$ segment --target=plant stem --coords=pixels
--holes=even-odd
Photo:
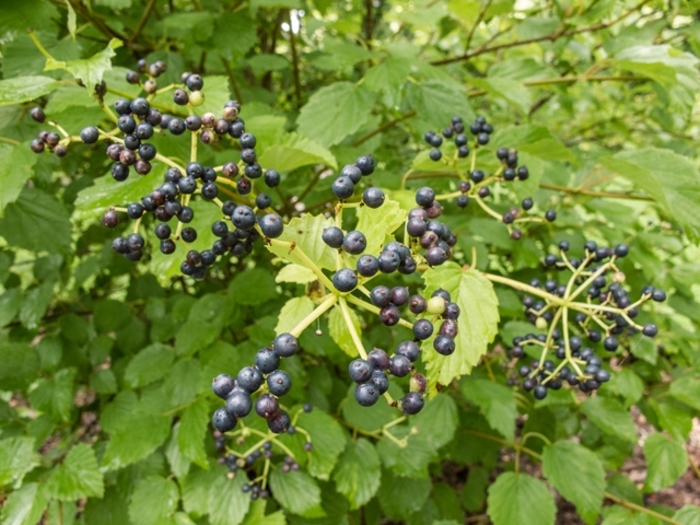
[[[560,298],[540,289],[530,286],[530,285],[501,276],[484,272],[482,272],[482,276],[491,281],[506,285],[510,287],[542,298],[556,305],[560,306],[564,304],[564,301]]]
[[[20,142],[13,139],[8,138],[4,137],[0,137],[0,142],[4,142],[9,144],[17,146],[20,145]]]
[[[339,297],[339,303],[342,314],[352,339],[361,358],[365,360],[367,359],[367,354],[353,323],[345,297]]]
[[[275,245],[289,248],[290,252],[294,251],[298,257],[302,260],[307,267],[312,270],[317,277],[325,286],[331,290],[335,289],[331,282],[321,270],[296,243],[274,239],[269,239],[269,243]],[[265,238],[264,234],[257,223],[256,228],[262,237]]]
[[[324,313],[330,309],[338,300],[338,296],[330,292],[326,297],[315,309],[297,324],[290,332],[293,336],[298,337],[300,336],[302,332]]]
[[[640,195],[635,195],[624,193],[608,192],[594,191],[588,190],[543,183],[539,183],[539,187],[541,188],[573,194],[595,197],[647,201],[654,201],[651,197]]]

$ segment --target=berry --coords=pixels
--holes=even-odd
[[[662,290],[658,289],[654,289],[652,293],[652,300],[656,302],[662,302],[666,300],[666,293]]]
[[[409,309],[412,313],[417,314],[423,313],[427,307],[427,302],[425,298],[420,295],[414,295],[409,298]]]
[[[401,262],[400,256],[396,252],[390,251],[384,251],[379,255],[378,261],[379,269],[384,273],[391,273],[399,269]]]
[[[359,168],[363,175],[368,175],[372,174],[375,168],[375,161],[371,155],[362,155],[356,160],[355,165]]]
[[[348,178],[355,184],[359,183],[361,179],[362,175],[362,171],[358,167],[354,165],[345,165],[341,171],[339,176]]]
[[[614,337],[614,336],[610,336],[605,338],[603,343],[606,350],[612,352],[616,351],[619,345],[617,338]]]
[[[419,237],[423,235],[426,231],[427,227],[426,222],[420,219],[415,218],[409,220],[407,224],[407,230],[408,234],[412,237]]]
[[[533,199],[528,197],[528,198],[523,199],[522,203],[521,205],[524,210],[529,210],[534,206],[534,202]]]
[[[378,389],[380,395],[384,394],[388,390],[389,386],[389,380],[385,373],[379,370],[375,370],[369,382]]]
[[[176,104],[181,105],[185,105],[189,103],[190,98],[187,92],[181,89],[178,89],[173,92],[173,100]]]
[[[518,179],[523,180],[525,180],[529,178],[529,171],[527,167],[525,166],[520,166],[517,171],[517,175]]]
[[[618,244],[614,249],[614,255],[617,257],[621,258],[626,257],[629,253],[629,246],[626,244]]]
[[[195,107],[201,106],[204,102],[205,98],[204,94],[200,91],[196,90],[197,91],[193,91],[190,95],[190,104]]]
[[[439,161],[442,157],[442,153],[440,149],[434,148],[432,149],[431,149],[429,153],[429,157],[434,161]]]
[[[298,341],[296,337],[289,333],[282,333],[275,338],[272,349],[277,356],[282,357],[290,357],[296,353],[299,347]]]
[[[267,382],[270,393],[279,397],[288,393],[291,388],[291,379],[288,374],[280,370],[274,371],[267,378]]]
[[[277,415],[268,420],[268,427],[271,432],[278,434],[280,434],[288,431],[291,425],[291,420],[289,416],[286,411],[280,410]]]
[[[361,406],[368,407],[374,405],[378,400],[380,394],[378,388],[372,383],[364,383],[356,386],[354,395],[356,400]]]
[[[264,175],[264,179],[267,186],[271,188],[279,186],[281,179],[280,174],[276,170],[272,169],[267,169]]]
[[[197,74],[190,74],[184,82],[191,91],[197,91],[202,89],[204,83],[202,77]]]
[[[46,120],[46,116],[42,108],[38,107],[34,107],[30,110],[30,114],[31,118],[37,122],[42,123]]]
[[[275,417],[279,410],[279,403],[277,399],[273,396],[269,394],[262,394],[256,402],[255,409],[257,414],[265,419],[269,419]]]
[[[144,116],[144,117],[148,115],[150,109],[150,105],[148,101],[144,98],[139,97],[130,102],[130,108],[131,112],[139,116]]]
[[[95,143],[98,139],[99,133],[96,127],[89,126],[83,129],[80,133],[80,137],[83,143],[90,144]]]
[[[409,298],[409,293],[407,287],[398,286],[391,289],[391,301],[394,305],[398,306],[402,306],[408,302]]]
[[[386,306],[390,304],[391,298],[391,292],[389,288],[382,285],[380,285],[373,288],[370,293],[370,300],[372,303],[374,305],[381,308]]]
[[[647,324],[643,327],[642,334],[648,337],[653,337],[657,335],[658,333],[658,329],[656,325],[651,323]]]
[[[117,226],[119,222],[119,218],[118,213],[114,210],[108,210],[103,214],[102,219],[102,224],[109,228],[113,228]]]
[[[280,216],[275,213],[269,213],[264,216],[259,220],[259,224],[262,231],[265,236],[269,238],[275,238],[279,237],[282,233],[284,228],[284,224]]]
[[[372,375],[373,371],[372,365],[369,362],[362,359],[355,359],[349,364],[348,371],[350,377],[354,382],[359,383],[363,383],[369,381]]]
[[[354,255],[358,255],[365,251],[367,244],[366,238],[361,232],[353,230],[347,233],[343,240],[342,244],[345,251],[350,254]]]
[[[334,248],[340,248],[343,244],[344,235],[341,229],[332,225],[331,227],[325,228],[322,233],[322,239],[329,247]]]
[[[257,208],[263,210],[271,206],[272,201],[269,195],[263,193],[259,193],[256,198],[255,203]]]
[[[432,188],[424,187],[419,189],[416,193],[415,199],[417,204],[425,208],[429,207],[433,202],[435,198],[435,192]]]
[[[228,432],[232,430],[236,427],[237,421],[236,417],[232,416],[223,408],[218,408],[214,413],[212,419],[212,423],[215,429],[223,433]]]
[[[419,319],[414,322],[413,327],[413,332],[415,336],[418,340],[424,340],[428,338],[432,335],[433,331],[433,325],[429,320],[425,319]]]
[[[171,235],[171,227],[166,224],[160,224],[156,226],[155,231],[156,237],[161,240],[169,239]]]
[[[229,375],[225,374],[221,374],[212,379],[212,390],[214,394],[223,399],[227,398],[235,387],[235,382],[234,378]]]
[[[256,218],[252,208],[245,205],[237,206],[232,216],[232,221],[235,226],[240,229],[246,231],[251,230],[254,226],[256,222]]]
[[[241,389],[234,389],[226,400],[226,405],[225,409],[228,414],[237,418],[243,418],[252,410],[252,401],[250,395]]]
[[[547,394],[547,390],[546,386],[540,385],[538,385],[534,387],[533,391],[533,395],[537,400],[541,400],[545,398]]]
[[[421,374],[415,373],[411,378],[409,382],[409,388],[411,392],[417,392],[423,394],[427,389],[427,379]]]
[[[266,374],[274,372],[279,366],[281,360],[279,355],[270,348],[262,348],[257,353],[255,359],[255,366],[261,373]]]
[[[442,248],[438,246],[435,246],[428,249],[425,255],[425,259],[430,266],[438,266],[444,263],[448,259],[448,255],[446,251]]]
[[[411,361],[407,357],[403,355],[397,354],[390,359],[388,369],[391,374],[397,377],[405,377],[410,372],[411,366]]]
[[[380,189],[375,187],[371,187],[366,189],[362,197],[364,204],[371,208],[379,208],[383,203],[385,199],[384,192]]]
[[[455,350],[455,343],[454,339],[448,336],[444,335],[438,335],[435,339],[433,343],[433,348],[439,353],[443,355],[451,355]]]
[[[356,265],[357,271],[361,276],[367,277],[371,277],[375,275],[379,270],[379,263],[376,257],[366,254],[359,258]]]
[[[350,178],[341,176],[335,180],[332,184],[332,191],[335,196],[339,199],[343,200],[347,199],[353,195],[354,191],[354,184]]]
[[[418,358],[420,353],[420,349],[417,343],[413,341],[402,341],[398,346],[396,352],[397,355],[402,355],[408,358],[411,362],[415,362]],[[425,320],[418,320],[420,321],[424,321],[430,324],[430,330],[432,334],[432,325],[429,321]],[[415,330],[415,324],[414,326],[414,332]]]
[[[394,326],[399,322],[400,318],[400,313],[397,307],[393,304],[389,304],[381,309],[379,315],[380,320],[384,325],[389,326]]]
[[[545,217],[547,221],[552,222],[556,219],[557,215],[555,210],[550,209],[545,213]]]
[[[358,285],[358,279],[355,272],[347,268],[339,269],[333,276],[332,279],[333,284],[337,290],[344,293],[352,291]]]
[[[408,415],[412,415],[416,414],[421,411],[424,405],[424,400],[421,394],[417,392],[410,392],[404,396],[401,401],[401,405],[404,412]]]
[[[368,361],[371,366],[376,370],[382,371],[387,369],[389,364],[389,358],[385,351],[378,348],[374,348],[368,355]]]
[[[263,379],[261,372],[254,367],[245,367],[239,371],[236,381],[237,381],[237,385],[245,391],[251,394],[255,392],[260,388]]]

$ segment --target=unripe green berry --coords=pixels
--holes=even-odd
[[[427,305],[427,312],[432,315],[441,315],[445,311],[446,305],[445,299],[439,296],[435,296],[430,298]]]
[[[544,318],[540,317],[536,320],[535,326],[540,330],[544,330],[546,329],[548,325],[547,321]]]
[[[195,91],[189,94],[189,101],[192,106],[195,107],[201,106],[204,102],[205,98],[203,93],[200,91]]]

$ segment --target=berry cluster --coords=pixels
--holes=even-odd
[[[227,374],[220,374],[212,380],[212,391],[219,397],[225,400],[225,405],[214,413],[212,421],[215,428],[221,432],[229,432],[236,427],[238,419],[247,416],[253,408],[252,396],[259,391],[263,392],[255,402],[255,413],[266,420],[270,432],[279,434],[292,430],[290,415],[280,406],[279,399],[290,391],[292,384],[291,379],[287,373],[279,369],[281,359],[295,354],[299,347],[298,339],[289,333],[283,333],[276,337],[271,347],[262,348],[257,352],[254,365],[245,367],[239,371],[235,379]]]
[[[477,198],[480,206],[493,216],[507,225],[513,239],[517,240],[522,238],[522,230],[513,227],[513,223],[541,222],[538,217],[521,217],[521,208],[512,207],[503,213],[496,212],[482,201],[491,195],[490,183],[497,182],[511,182],[517,180],[523,181],[529,179],[529,171],[526,165],[518,165],[518,155],[515,149],[502,147],[497,149],[496,155],[502,166],[493,174],[489,176],[481,169],[476,167],[476,153],[472,160],[472,167],[468,175],[458,172],[461,178],[457,192],[435,196],[441,200],[455,198],[455,202],[459,208],[467,207],[471,198]],[[455,116],[449,126],[443,129],[442,136],[433,131],[428,131],[424,136],[424,140],[433,147],[429,154],[431,160],[445,162],[457,167],[457,159],[467,157],[470,153],[469,141],[461,117]],[[470,131],[474,137],[474,150],[487,144],[494,127],[483,117],[478,117],[470,126]],[[457,148],[456,158],[444,159],[440,147],[443,143],[443,138],[453,139]],[[530,211],[534,206],[534,199],[527,197],[521,203],[522,211]],[[548,209],[543,216],[550,223],[556,219],[556,210]]]
[[[452,254],[451,248],[456,244],[457,240],[456,236],[446,224],[436,220],[442,213],[443,209],[436,199],[435,191],[428,187],[423,187],[417,190],[415,199],[418,206],[409,211],[406,229],[414,244],[426,250],[424,256],[429,266],[439,266],[451,258]]]
[[[611,248],[599,246],[593,241],[587,241],[584,246],[585,255],[581,258],[568,257],[569,243],[563,240],[559,245],[559,255],[549,254],[544,259],[545,267],[571,271],[571,277],[564,284],[553,278],[542,281],[534,278],[526,288],[530,293],[523,298],[525,313],[530,322],[543,330],[548,330],[546,334],[528,334],[514,339],[510,354],[517,359],[526,357],[525,349],[530,346],[541,347],[541,358],[518,368],[518,373],[523,380],[522,387],[539,399],[546,397],[548,389],[559,390],[565,381],[585,392],[596,390],[611,378],[609,371],[602,368],[603,362],[592,346],[583,346],[586,339],[592,345],[601,343],[607,352],[616,352],[620,345],[619,337],[640,333],[649,337],[657,336],[658,328],[652,322],[641,326],[633,320],[639,315],[639,306],[649,300],[665,301],[666,293],[650,286],[644,288],[639,299],[633,303],[623,285],[624,275],[616,266],[615,261],[628,255],[629,247],[623,243]],[[546,358],[551,351],[558,362]]]
[[[343,201],[348,199],[353,196],[355,190],[355,186],[359,183],[362,177],[370,175],[374,172],[375,166],[375,160],[369,155],[364,155],[359,157],[354,164],[348,164],[343,167],[338,178],[336,178],[332,184],[332,192],[339,200]],[[378,207],[384,202],[384,195],[382,191],[377,188],[368,188],[363,195],[363,200],[367,206],[374,208]]]
[[[37,137],[30,142],[30,147],[33,152],[39,154],[43,152],[47,149],[52,152],[58,157],[64,157],[67,153],[67,148],[66,144],[62,143],[61,137],[58,133],[41,130]],[[35,107],[30,110],[30,115],[35,122],[44,123],[46,120],[46,116],[44,110],[39,107]]]

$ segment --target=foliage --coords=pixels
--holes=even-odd
[[[27,0],[3,7],[0,19],[0,504],[3,523],[276,525],[282,523],[380,523],[387,519],[418,525],[462,523],[484,514],[495,524],[554,524],[558,505],[554,493],[573,504],[585,523],[698,523],[700,508],[643,505],[644,497],[674,485],[690,465],[685,444],[700,410],[700,173],[696,151],[699,34],[694,7],[680,2],[334,1],[329,0]],[[238,158],[238,142],[226,137],[210,146],[156,133],[153,142],[160,155],[149,173],[116,184],[102,145],[81,144],[80,129],[98,125],[110,131],[115,100],[142,95],[143,78],[159,89],[150,96],[150,106],[168,114],[188,115],[171,99],[182,70],[203,75],[205,99],[196,112],[220,112],[230,98],[241,102],[245,128],[256,135],[258,163],[281,172],[282,184],[269,192],[285,231],[278,238],[260,242],[247,259],[238,254],[216,262],[202,280],[179,274],[180,257],[158,253],[154,234],[138,263],[112,251],[113,235],[99,219],[111,207],[121,207],[153,191],[170,165],[184,166],[195,151],[203,164],[220,167]],[[419,268],[414,274],[378,275],[373,283],[429,296],[442,287],[460,309],[455,351],[447,357],[433,351],[434,336],[424,342],[415,372],[428,380],[424,408],[419,415],[402,415],[407,391],[424,391],[410,378],[392,378],[387,397],[393,402],[358,406],[348,377],[348,363],[379,345],[390,353],[406,338],[412,322],[385,326],[360,294],[336,292],[331,276],[341,265],[355,267],[358,256],[340,255],[320,239],[325,228],[360,229],[367,237],[367,252],[377,256],[389,240],[411,240],[403,228],[418,188],[431,186],[443,208],[441,219],[456,236],[450,262],[430,267],[415,253]],[[211,378],[247,367],[280,333],[293,332],[302,351],[282,361],[293,387],[284,399],[295,433],[269,433],[261,419],[243,418],[229,440],[213,429],[211,415],[222,403],[211,391]],[[634,322],[619,299],[594,308],[571,262],[588,240],[600,247],[629,245],[629,255],[602,264],[613,281],[641,298]],[[543,367],[561,325],[562,365],[611,371],[610,381],[601,388],[524,389],[514,357],[536,362],[523,375],[553,385]],[[380,187],[387,197],[381,207],[360,206],[358,195],[337,206],[330,187],[341,167],[371,153],[377,165],[361,187]],[[590,354],[603,364],[585,362],[569,346],[569,307],[586,314],[576,327],[613,322],[620,344],[606,353],[600,344]],[[429,129],[438,135],[460,114],[467,128],[481,114],[496,131],[466,156],[447,137],[432,161]],[[221,209],[201,200],[192,200],[200,235],[191,248],[202,251],[217,239],[208,226],[221,219]],[[615,473],[640,448],[648,469],[643,488]],[[498,147],[514,148],[529,174],[512,183],[501,183],[509,161],[498,160]],[[141,86],[126,81],[139,58],[168,68],[143,77]],[[30,151],[39,132],[59,133],[39,156]],[[572,284],[559,296],[534,285],[550,279]],[[631,414],[642,414],[653,431],[642,441]],[[524,456],[541,463],[541,477],[521,468]],[[635,333],[650,325],[659,330],[655,340]],[[544,300],[539,315],[527,303],[533,297]],[[651,300],[651,290],[666,290],[666,301]],[[115,230],[120,236],[134,231],[122,220]],[[488,174],[483,184],[474,179],[475,167]],[[31,108],[42,107],[47,119],[33,118]],[[524,199],[532,198],[532,212],[524,216]],[[573,253],[554,248],[567,240]]]

